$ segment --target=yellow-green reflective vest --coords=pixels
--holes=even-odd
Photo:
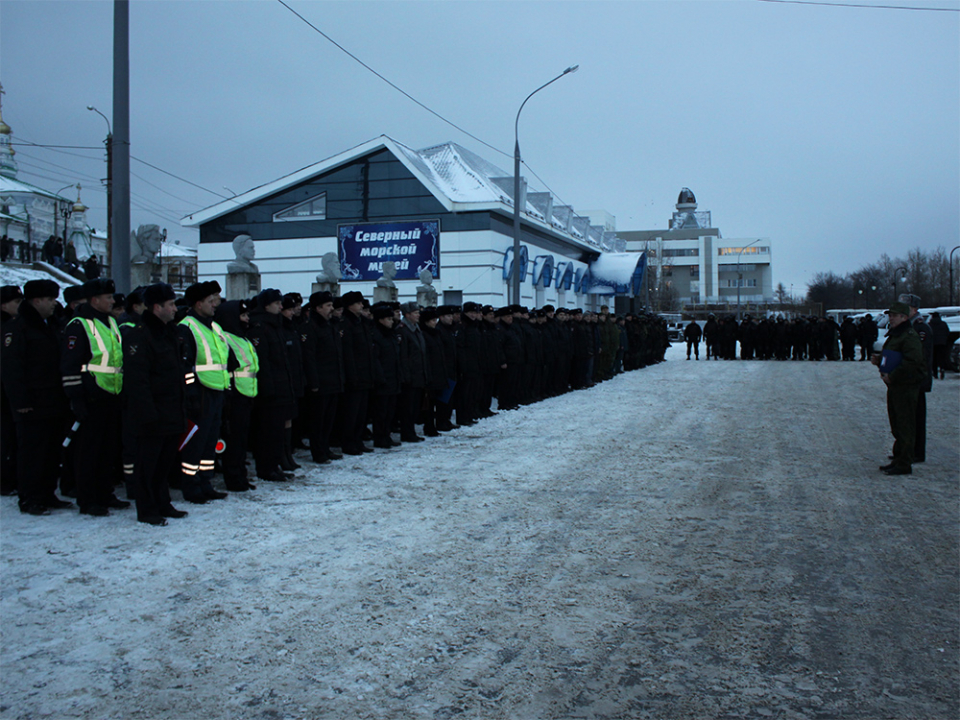
[[[195,370],[197,378],[202,385],[211,389],[222,391],[229,387],[229,374],[227,370],[227,364],[229,353],[228,345],[223,336],[223,331],[215,321],[209,327],[188,315],[180,324],[185,325],[190,329],[194,337],[197,350]]]
[[[259,363],[258,356],[254,347],[250,341],[225,331],[223,331],[224,336],[239,363],[239,368],[231,373],[235,389],[242,394],[251,398],[257,396],[257,373],[259,369]]]
[[[98,319],[81,318],[77,317],[70,322],[80,322],[85,329],[91,352],[91,360],[81,367],[81,371],[88,372],[93,376],[98,386],[106,392],[116,395],[120,393],[122,388],[122,347],[120,333],[116,321],[113,317],[109,317],[109,328]]]

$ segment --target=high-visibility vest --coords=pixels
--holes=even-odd
[[[227,370],[229,351],[227,343],[223,336],[223,331],[215,321],[208,327],[191,316],[187,316],[179,323],[187,326],[193,334],[197,348],[197,354],[195,368],[196,377],[202,385],[211,389],[222,391],[229,387],[229,374]]]
[[[81,371],[90,373],[100,388],[109,393],[116,395],[120,393],[122,388],[122,366],[123,362],[121,337],[116,321],[113,317],[108,318],[109,327],[98,319],[76,317],[70,323],[79,322],[83,327],[87,336],[91,352],[91,360],[81,367]]]
[[[225,331],[222,333],[239,363],[239,368],[231,373],[235,390],[250,398],[257,396],[257,373],[259,369],[259,362],[257,353],[252,343],[248,340]]]

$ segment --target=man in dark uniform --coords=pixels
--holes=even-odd
[[[221,424],[224,394],[229,385],[228,361],[229,347],[218,324],[212,320],[220,301],[221,286],[215,280],[194,284],[187,288],[184,298],[189,310],[177,327],[185,376],[188,425],[188,435],[181,449],[181,489],[185,500],[195,504],[202,504],[209,500],[226,498],[227,494],[213,489],[211,481],[215,473],[216,446]]]
[[[96,279],[82,285],[87,302],[78,307],[76,315],[65,327],[61,357],[61,370],[63,386],[75,418],[79,424],[72,442],[74,446],[74,471],[80,513],[96,516],[107,516],[110,508],[124,509],[130,506],[129,502],[120,500],[114,495],[112,470],[119,463],[122,374],[122,350],[119,328],[111,313],[114,301],[115,284],[111,279]]]
[[[170,285],[160,283],[146,288],[143,293],[142,321],[125,333],[123,344],[124,358],[124,394],[127,400],[126,421],[131,424],[135,437],[133,483],[138,522],[161,526],[166,525],[166,518],[186,517],[187,512],[174,508],[170,499],[168,479],[177,464],[177,451],[180,436],[185,426],[185,381],[179,342],[174,323],[177,310],[175,293]]]
[[[341,333],[345,387],[342,397],[343,410],[342,449],[344,453],[355,456],[374,451],[363,444],[362,436],[366,423],[369,395],[373,387],[373,366],[374,360],[371,327],[363,316],[363,295],[355,291],[344,294],[342,302],[344,310],[340,325]]]
[[[911,474],[914,457],[916,430],[916,406],[926,374],[922,346],[919,337],[909,321],[910,306],[901,302],[894,302],[888,311],[890,328],[881,355],[873,355],[872,360],[879,367],[882,381],[887,385],[887,408],[892,433],[895,439],[891,463],[879,468],[888,475],[900,475]]]
[[[699,361],[699,345],[702,335],[702,331],[699,324],[695,320],[691,320],[684,330],[683,334],[687,345],[686,354],[686,359],[691,360],[691,350],[695,351],[695,359]]]
[[[3,416],[0,420],[0,454],[2,461],[0,465],[0,495],[9,495],[16,494],[17,488],[17,467],[16,463],[17,443],[17,430],[5,389],[0,384],[0,412]],[[5,333],[7,323],[15,318],[23,298],[23,294],[18,286],[12,285],[0,287],[0,332]]]
[[[455,323],[456,307],[449,305],[439,307],[439,322],[437,326],[443,346],[444,356],[445,379],[448,390],[441,392],[436,407],[436,429],[442,433],[457,428],[451,421],[458,391],[457,386],[457,339],[458,329]]]
[[[925,463],[926,437],[926,394],[932,390],[933,372],[933,334],[930,328],[919,313],[921,301],[918,296],[911,294],[900,294],[899,301],[906,304],[910,307],[909,319],[912,326],[919,336],[923,352],[926,375],[918,397],[916,411],[916,433],[914,451],[914,462]]]
[[[343,391],[344,375],[340,333],[331,321],[334,310],[334,299],[331,293],[325,291],[312,294],[309,299],[308,310],[309,316],[301,331],[308,408],[311,421],[307,429],[312,459],[317,463],[325,463],[343,457],[330,451],[330,441],[340,395]]]
[[[16,423],[19,446],[17,477],[20,512],[35,515],[45,515],[48,508],[72,508],[72,503],[58,499],[55,494],[60,466],[62,431],[67,413],[67,401],[63,391],[60,374],[60,337],[52,318],[60,288],[53,280],[33,280],[24,285],[24,302],[19,306],[17,318],[3,326],[2,379]]]
[[[460,426],[473,426],[479,416],[482,377],[481,358],[482,351],[481,306],[474,302],[464,302],[460,331],[457,337],[457,362],[459,374],[458,385],[459,404],[457,410],[457,421]]]
[[[429,371],[426,354],[426,341],[419,325],[420,307],[414,300],[400,305],[402,319],[397,330],[400,340],[400,365],[401,389],[398,401],[398,413],[402,442],[422,442],[424,438],[416,434],[415,425],[419,415],[429,378]]]

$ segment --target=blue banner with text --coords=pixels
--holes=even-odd
[[[376,281],[383,273],[383,263],[389,261],[395,263],[396,275],[391,279],[400,280],[418,280],[424,270],[429,271],[433,278],[439,278],[439,247],[440,241],[439,220],[425,221],[339,225],[338,230],[338,249],[343,281]]]

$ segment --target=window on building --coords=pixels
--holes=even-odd
[[[769,246],[765,247],[761,246],[749,246],[744,248],[736,247],[722,247],[718,248],[718,255],[722,256],[727,255],[738,255],[767,254],[769,253]]]
[[[699,256],[699,248],[689,248],[685,249],[663,249],[663,257],[695,257]]]
[[[306,201],[302,202],[273,214],[273,221],[279,221],[317,220],[326,218],[326,194],[325,192]]]
[[[691,266],[690,269],[690,276],[693,277],[699,277],[699,266]]]

